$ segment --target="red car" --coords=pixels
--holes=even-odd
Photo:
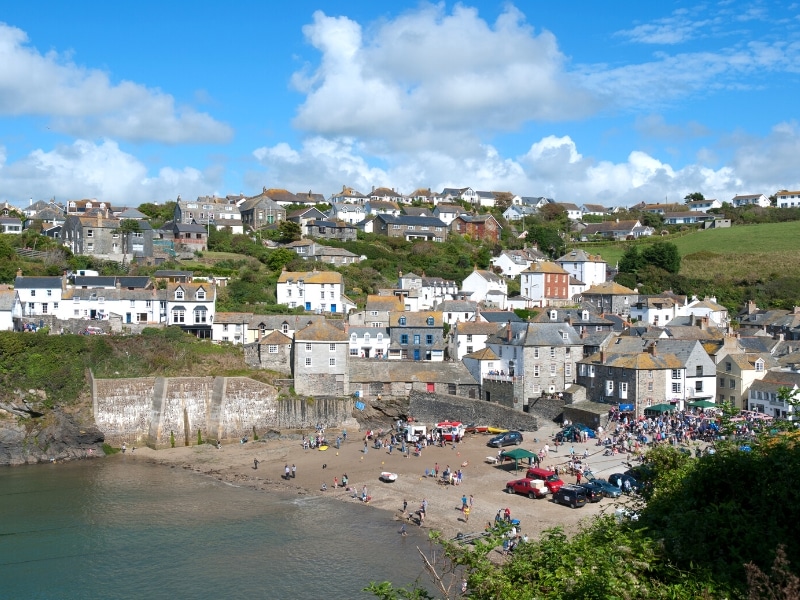
[[[565,483],[552,471],[542,468],[536,467],[534,468],[529,468],[526,473],[527,478],[543,480],[545,485],[550,492],[553,493],[557,492]]]
[[[516,480],[510,481],[506,484],[506,492],[525,495],[532,499],[540,499],[547,495],[548,491],[547,487],[542,484],[541,480],[536,480],[528,478],[524,478]]]

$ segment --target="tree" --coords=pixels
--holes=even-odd
[[[630,246],[625,252],[619,261],[618,268],[620,273],[628,273],[635,274],[644,266],[645,262],[642,257],[640,252],[638,246]]]
[[[687,194],[684,198],[685,202],[701,201],[705,200],[703,193],[695,192],[693,193]]]
[[[141,232],[141,226],[138,220],[130,219],[122,219],[119,224],[120,225],[111,232],[120,236],[122,243],[123,264],[125,263],[125,259],[129,248],[131,235],[135,233]]]
[[[553,258],[563,255],[565,251],[565,247],[564,242],[556,228],[543,225],[535,225],[530,227],[527,236],[527,242],[536,243],[541,251],[549,253]]]
[[[650,246],[645,248],[642,252],[642,257],[645,262],[649,264],[660,268],[670,273],[677,273],[680,271],[681,259],[677,246],[673,243],[669,242],[657,242]]]

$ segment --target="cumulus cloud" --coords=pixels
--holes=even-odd
[[[219,122],[206,113],[198,112],[187,106],[177,106],[172,95],[129,81],[112,83],[107,73],[77,65],[66,56],[53,52],[43,54],[29,45],[27,35],[20,29],[0,23],[0,63],[4,64],[0,72],[0,115],[15,116],[39,116],[51,119],[51,129],[79,137],[105,136],[132,141],[154,141],[171,144],[201,142],[223,142],[231,139],[232,131],[228,125]]]
[[[477,131],[513,130],[529,120],[555,121],[583,116],[595,110],[593,97],[580,88],[564,67],[568,61],[559,49],[554,36],[546,31],[535,33],[518,10],[509,6],[492,25],[480,18],[476,10],[458,4],[449,15],[442,5],[426,6],[375,26],[365,32],[359,24],[345,17],[330,17],[318,11],[303,31],[309,43],[322,54],[317,69],[296,72],[292,80],[296,89],[307,94],[293,124],[313,134],[335,137],[354,136],[367,140],[379,138],[389,149],[405,150],[468,139]]]
[[[163,167],[154,175],[149,175],[147,167],[135,157],[121,150],[116,142],[108,140],[97,143],[84,140],[78,140],[71,144],[59,146],[50,151],[36,150],[20,160],[10,163],[6,161],[5,149],[0,149],[0,187],[6,200],[17,201],[21,198],[47,199],[56,196],[57,200],[81,198],[96,198],[109,201],[115,206],[137,206],[145,202],[161,202],[174,199],[178,193],[188,198],[208,194],[220,185],[219,172],[213,168],[203,171],[189,167],[181,168]]]

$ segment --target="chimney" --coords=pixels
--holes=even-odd
[[[657,356],[657,342],[654,342],[648,346],[647,351],[647,352],[653,356]]]
[[[600,353],[600,362],[601,364],[605,364],[605,354],[604,350],[601,350]]]
[[[509,344],[512,340],[512,327],[510,323],[507,326],[507,331],[506,340]]]

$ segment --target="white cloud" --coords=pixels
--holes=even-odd
[[[546,31],[536,34],[516,9],[509,6],[492,25],[481,19],[475,9],[457,5],[450,14],[443,13],[443,5],[424,5],[420,10],[404,14],[367,30],[345,17],[334,18],[316,11],[312,23],[303,29],[307,39],[323,55],[315,71],[296,72],[293,78],[294,87],[308,94],[293,123],[301,129],[326,136],[359,136],[367,141],[377,139],[388,149],[407,150],[439,146],[472,137],[474,130],[513,130],[529,120],[556,120],[578,117],[595,110],[591,96],[580,89],[565,69],[566,59],[558,48],[554,36]]]
[[[44,54],[29,46],[27,35],[19,29],[0,23],[0,97],[0,115],[14,116],[31,115],[52,119],[51,124],[52,129],[80,137],[108,136],[133,141],[156,141],[170,144],[200,142],[225,142],[233,135],[230,127],[188,106],[177,106],[172,96],[130,81],[112,83],[107,73],[77,65],[66,56],[51,52]]]
[[[111,202],[112,206],[137,206],[145,202],[161,202],[175,199],[177,193],[189,198],[207,194],[220,185],[219,172],[214,168],[204,171],[188,167],[180,169],[164,167],[155,175],[149,177],[147,167],[135,157],[121,150],[115,141],[107,140],[97,143],[78,139],[74,144],[59,146],[50,151],[37,150],[14,163],[6,164],[4,148],[0,153],[4,160],[0,164],[0,187],[3,191],[3,199],[14,203],[23,198],[46,199],[56,196],[57,200],[81,198],[97,198]]]

